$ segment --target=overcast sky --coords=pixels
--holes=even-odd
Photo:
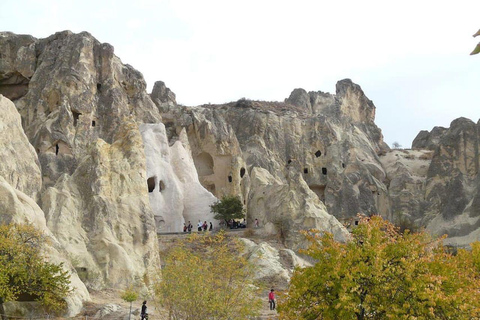
[[[143,73],[150,91],[155,81],[162,80],[177,95],[177,102],[187,105],[230,102],[243,97],[256,100],[283,101],[294,88],[335,93],[335,85],[338,80],[349,78],[360,86],[377,107],[376,122],[383,132],[385,140],[390,146],[395,140],[405,147],[410,147],[412,141],[420,130],[430,130],[435,126],[448,126],[453,119],[464,115],[476,122],[480,117],[480,56],[468,56],[480,39],[471,37],[480,27],[480,0],[433,1],[427,0],[377,1],[361,0],[297,1],[161,0],[139,0],[119,1],[109,0],[83,1],[65,0],[0,0],[0,30],[32,35],[40,39],[61,30],[88,31],[101,42],[113,44],[117,56]]]

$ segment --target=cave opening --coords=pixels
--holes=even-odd
[[[320,150],[317,150],[315,153],[315,155],[317,158],[321,156],[322,154]]]
[[[304,168],[304,173],[307,174],[308,174],[309,170],[308,172],[308,168]]]
[[[231,175],[228,176],[228,181],[231,183],[233,180]]]
[[[80,113],[72,110],[73,118],[74,122],[74,126],[76,126],[79,119],[79,116],[82,114]]]
[[[96,121],[94,120],[93,119],[91,124],[93,128],[94,127],[96,126]]]
[[[246,172],[245,168],[242,167],[240,170],[240,177],[243,178],[243,176],[244,176]]]
[[[59,151],[59,147],[58,142],[55,146],[55,154],[58,155]]]
[[[155,178],[153,177],[151,177],[147,179],[147,184],[149,193],[153,192],[153,191],[155,188]]]
[[[327,168],[326,167],[322,167],[322,174],[327,175]]]

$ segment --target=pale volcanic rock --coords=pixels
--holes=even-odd
[[[145,124],[140,126],[146,157],[150,202],[155,218],[158,232],[182,232],[184,222],[190,221],[195,226],[198,220],[210,222],[215,222],[209,206],[217,199],[200,184],[184,131],[181,134],[182,138],[170,147],[167,138],[164,124]]]
[[[344,240],[346,232],[331,215],[341,219],[353,217],[358,213],[390,215],[388,191],[385,184],[386,174],[377,155],[388,150],[380,131],[374,123],[375,107],[358,85],[347,79],[337,82],[337,95],[320,92],[307,92],[302,89],[295,89],[285,103],[254,101],[243,99],[223,105],[205,105],[196,107],[170,106],[166,109],[164,103],[159,103],[160,99],[154,99],[163,117],[169,119],[167,124],[169,137],[174,142],[185,129],[200,181],[204,187],[218,197],[228,194],[239,195],[247,208],[247,221],[251,225],[255,218],[260,218],[267,227],[267,232],[274,233],[280,231],[273,227],[273,222],[282,216],[266,219],[266,212],[282,212],[292,230],[288,245],[298,248],[297,230],[312,228],[333,232]],[[266,188],[273,191],[264,192],[262,183],[252,181],[252,172],[261,172],[260,168],[272,176],[266,179],[273,183]]]
[[[387,174],[389,196],[391,200],[391,215],[390,219],[395,222],[406,221],[414,222],[418,225],[421,225],[427,203],[424,198],[425,194],[425,187],[428,170],[434,152],[430,150],[410,150],[394,149],[381,156],[380,160]]]
[[[0,147],[0,176],[4,177],[10,185],[34,199],[41,188],[42,184],[41,175],[38,158],[33,147],[29,142],[22,128],[20,116],[13,103],[4,96],[0,95]]]
[[[22,125],[27,137],[38,155],[38,160],[30,160],[31,165],[37,165],[37,172],[41,172],[42,184],[38,185],[33,174],[28,188],[41,193],[38,203],[44,211],[48,226],[60,243],[69,251],[82,279],[88,286],[98,289],[108,286],[125,286],[152,273],[159,260],[154,217],[149,203],[143,143],[138,128],[139,123],[156,123],[162,121],[158,109],[146,92],[146,84],[141,73],[130,66],[122,64],[111,45],[99,42],[87,32],[76,34],[65,30],[43,39],[9,33],[0,33],[0,91],[11,97],[22,118]],[[17,152],[24,152],[29,148],[18,148]]]
[[[41,40],[9,33],[2,33],[0,40],[0,48],[9,48],[7,61],[28,60],[24,58],[26,45],[34,47],[33,71],[31,65],[28,74],[24,70],[23,63],[0,63],[0,77],[11,79],[14,75],[23,74],[29,90],[22,97],[14,96],[15,104],[21,115],[24,129],[31,143],[37,151],[42,170],[44,187],[52,186],[63,173],[72,174],[86,151],[89,143],[99,138],[111,143],[117,129],[126,117],[132,116],[139,122],[155,123],[161,121],[158,109],[145,91],[146,84],[140,72],[127,65],[123,65],[118,57],[114,55],[112,46],[100,43],[88,33],[75,34],[69,31],[63,31]],[[0,83],[0,91],[8,89],[9,85]],[[19,43],[15,47],[9,43]]]
[[[298,256],[291,250],[287,249],[278,249],[265,242],[261,242],[258,244],[248,239],[240,238],[244,246],[244,255],[255,267],[254,279],[264,283],[269,286],[280,290],[284,290],[288,288],[288,284],[293,273],[295,267],[302,267],[311,266],[311,264]]]
[[[97,289],[108,287],[122,287],[134,283],[136,279],[150,276],[159,262],[158,247],[154,218],[149,201],[146,181],[147,181],[142,139],[135,123],[126,121],[118,130],[113,143],[109,144],[100,139],[90,145],[88,155],[84,157],[72,176],[64,174],[53,187],[48,188],[41,198],[48,225],[58,239],[72,254],[78,268],[84,271],[84,282],[90,287]]]

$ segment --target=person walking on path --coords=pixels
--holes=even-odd
[[[188,224],[187,228],[189,233],[191,233],[193,227],[190,220],[189,222],[188,220]]]
[[[197,225],[198,231],[199,232],[203,231],[202,230],[202,225],[203,225],[201,221],[199,220]]]
[[[268,296],[269,302],[270,310],[275,310],[275,298],[274,289],[271,289],[271,290]]]
[[[255,219],[255,225],[254,223],[255,228],[258,228],[259,226],[258,219]]]
[[[141,310],[141,319],[143,319],[141,320],[146,319],[147,311],[146,301],[143,301],[142,307]]]

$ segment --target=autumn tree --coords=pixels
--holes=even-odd
[[[9,301],[25,300],[38,301],[49,312],[59,312],[64,310],[66,306],[65,298],[70,292],[70,277],[67,271],[64,270],[62,264],[55,264],[45,261],[43,250],[48,241],[47,237],[41,232],[30,225],[10,224],[0,224],[0,313],[5,314],[4,310],[3,303]]]
[[[478,269],[474,268],[474,255],[469,251],[462,251],[455,256],[448,253],[442,245],[442,239],[434,240],[425,233],[401,233],[391,224],[377,216],[370,218],[362,218],[357,228],[353,230],[351,240],[346,243],[335,242],[331,234],[305,233],[311,244],[304,253],[317,261],[312,267],[295,270],[288,292],[280,298],[278,309],[282,319],[358,319],[472,319],[479,314],[480,299]]]
[[[260,306],[260,302],[255,296],[255,288],[252,282],[254,268],[245,258],[239,255],[242,250],[241,243],[236,239],[228,239],[223,231],[215,235],[207,236],[191,235],[189,239],[174,247],[165,257],[165,266],[162,270],[162,280],[156,287],[156,292],[160,304],[167,308],[170,320],[223,319],[245,319],[256,314]]]
[[[214,218],[218,220],[224,220],[228,223],[229,220],[234,219],[240,219],[245,217],[243,206],[242,202],[238,196],[224,196],[221,200],[217,201],[210,206],[212,214],[214,212]]]

